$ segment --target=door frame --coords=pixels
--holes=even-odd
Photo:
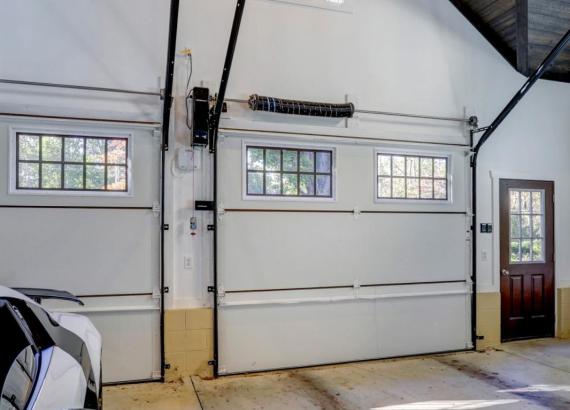
[[[490,280],[485,282],[479,277],[477,283],[478,288],[476,292],[485,293],[500,293],[500,189],[500,179],[536,180],[553,181],[555,189],[561,182],[560,178],[552,174],[546,173],[538,173],[516,172],[498,169],[499,170],[489,170],[489,174],[491,182],[491,220],[495,228],[489,241],[484,240],[485,236],[478,233],[478,248],[473,251],[477,252],[479,257],[482,246],[488,246],[492,253],[492,257],[490,258],[491,272]],[[559,280],[556,274],[557,268],[557,261],[555,256],[554,265],[554,283],[555,293],[554,297],[555,309],[554,316],[555,336],[558,328],[558,322],[559,318],[557,309],[558,303],[558,296]],[[558,204],[555,195],[554,200],[555,227],[554,232],[554,253],[557,254],[557,241],[556,218]],[[499,326],[500,324],[500,315],[499,317]]]

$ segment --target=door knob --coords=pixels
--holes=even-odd
[[[509,276],[510,274],[510,272],[506,269],[502,269],[501,272],[502,275],[505,276]]]

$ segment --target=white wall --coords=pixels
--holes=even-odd
[[[228,97],[244,98],[253,93],[312,100],[343,101],[347,93],[359,107],[437,115],[478,115],[482,126],[490,122],[524,80],[446,0],[354,0],[354,13],[347,14],[265,0],[248,0],[228,89]],[[152,90],[158,89],[158,78],[163,76],[168,20],[168,2],[163,0],[23,0],[16,2],[2,0],[4,20],[0,30],[0,77],[6,78]],[[556,179],[557,282],[570,287],[570,257],[563,252],[569,243],[569,218],[564,211],[570,199],[569,183],[570,121],[567,114],[570,103],[570,85],[540,81],[484,148],[480,157],[480,182],[479,207],[481,221],[492,221],[491,180],[489,173]],[[168,306],[186,307],[211,304],[205,289],[211,280],[210,233],[205,231],[206,220],[195,237],[189,235],[188,221],[194,199],[210,199],[208,154],[204,152],[201,171],[178,178],[168,178],[168,219],[172,227],[167,240],[167,282],[172,290],[168,297]],[[145,119],[160,119],[161,106],[155,98],[119,96],[0,85],[0,111],[55,113]],[[194,57],[192,84],[203,82],[215,89],[219,82],[235,5],[235,0],[182,0],[177,48],[191,47]],[[451,141],[466,141],[464,131],[458,127],[425,122],[376,118],[350,120],[348,132],[359,135],[418,137]],[[321,130],[344,125],[337,123],[255,116],[232,103],[226,124],[254,125],[274,129]],[[498,269],[493,267],[493,244],[491,235],[480,235],[479,244],[489,257],[479,265],[479,291],[498,291]],[[177,99],[175,128],[178,145],[184,144],[189,132],[184,125],[183,104]],[[179,96],[184,94],[187,61],[178,56],[176,88]],[[193,269],[183,269],[183,256],[192,256]]]

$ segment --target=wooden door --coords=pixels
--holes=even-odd
[[[500,181],[500,262],[501,314],[501,337],[503,341],[519,339],[554,336],[554,183],[549,181],[509,180],[504,179]]]

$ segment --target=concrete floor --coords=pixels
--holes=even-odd
[[[570,409],[570,340],[542,339],[504,344],[500,349],[482,353],[472,352],[378,361],[242,376],[225,377],[217,380],[205,381],[195,378],[173,383],[125,386],[105,388],[104,397],[105,409],[210,409],[221,410],[282,409],[396,409],[419,410],[454,409]]]

